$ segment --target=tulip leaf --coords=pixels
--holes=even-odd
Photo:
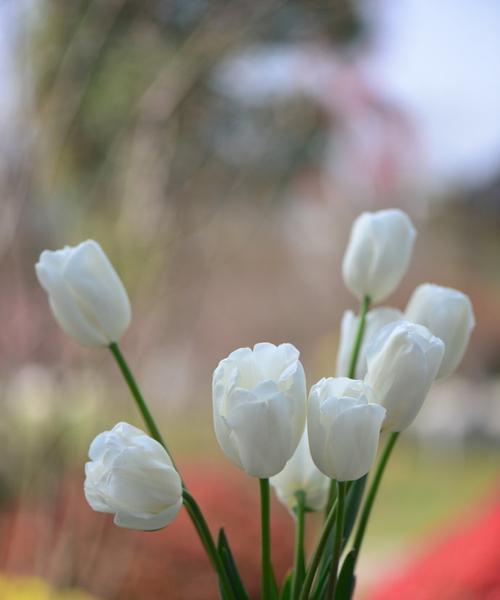
[[[354,550],[351,550],[345,558],[339,574],[335,596],[335,600],[350,600],[354,590],[356,578],[354,572],[356,561],[356,554]]]
[[[219,579],[219,591],[221,600],[230,600],[229,596],[228,595],[225,591],[223,586]]]
[[[234,593],[237,600],[249,600],[249,596],[244,586],[226,536],[224,529],[222,527],[219,532],[218,541],[218,550],[227,573]]]
[[[342,542],[342,549],[344,549],[348,541],[356,520],[358,514],[367,480],[367,475],[350,484],[347,496],[346,509],[344,519],[344,534]],[[313,597],[316,600],[323,598],[331,567],[333,541],[335,534],[335,525],[331,533],[322,561],[315,590]]]
[[[324,597],[328,580],[330,573],[330,569],[332,558],[331,554],[325,562],[323,570],[320,572],[314,593],[312,595],[313,600],[322,600]]]
[[[344,529],[343,534],[342,549],[344,549],[352,531],[358,514],[367,480],[367,476],[365,475],[351,484],[348,494],[347,505],[344,518]]]
[[[292,596],[292,579],[293,573],[291,570],[286,576],[284,580],[281,592],[279,598],[279,600],[291,600]]]
[[[274,570],[273,569],[271,573],[272,579],[272,587],[270,591],[271,593],[271,600],[279,600],[279,590],[278,586],[274,572]]]

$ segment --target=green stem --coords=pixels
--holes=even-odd
[[[214,569],[218,573],[221,585],[224,591],[224,597],[231,600],[236,598],[234,593],[228,576],[220,555],[215,544],[207,523],[196,501],[185,488],[183,494],[184,504],[189,514]]]
[[[327,517],[324,523],[322,532],[308,569],[306,575],[299,599],[302,600],[307,600],[322,556],[336,518],[337,499],[333,504]]]
[[[295,536],[294,566],[293,571],[291,593],[292,600],[298,600],[301,585],[303,581],[305,573],[305,560],[304,545],[305,523],[305,514],[306,494],[302,490],[295,493],[297,501],[295,509],[296,523]]]
[[[112,343],[109,347],[130,389],[131,393],[152,437],[157,441],[168,451],[166,444],[148,408],[143,396],[135,379],[117,343]]]
[[[273,578],[271,560],[271,542],[270,519],[270,502],[269,479],[259,479],[260,485],[261,511],[261,560],[262,567],[261,594],[262,600],[269,600],[272,598]]]
[[[334,503],[336,499],[337,491],[336,480],[331,480],[329,489],[328,498],[324,514],[324,519],[326,520],[330,512],[330,510]]]
[[[337,482],[338,491],[337,495],[338,499],[336,518],[336,524],[331,571],[326,599],[333,600],[337,583],[338,568],[340,560],[340,556],[342,551],[342,544],[345,506],[346,482],[341,482]]]
[[[195,500],[190,494],[183,483],[183,496],[184,504],[210,560],[219,577],[221,584],[228,599],[232,600],[235,596],[231,587],[227,574],[205,519],[198,505]],[[138,385],[117,343],[112,343],[109,347],[128,385],[151,436],[163,446],[168,453],[176,470],[179,471],[176,467],[165,442],[140,390]]]
[[[393,449],[399,436],[399,432],[393,432],[390,436],[385,446],[376,469],[375,474],[363,507],[353,544],[353,548],[355,556],[354,565],[356,563],[364,537],[370,515],[384,472]]]
[[[371,301],[369,296],[365,296],[363,299],[360,310],[358,327],[357,330],[353,349],[349,366],[348,377],[354,379],[355,377],[357,364],[362,344],[366,323],[366,318],[370,305]]]

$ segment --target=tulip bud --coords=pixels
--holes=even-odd
[[[112,430],[101,433],[93,441],[89,450],[90,461],[85,464],[86,478],[84,488],[87,501],[95,511],[115,514],[114,523],[121,527],[145,531],[161,529],[174,520],[183,503],[181,479],[164,447],[142,431],[126,423],[118,423]]]
[[[382,429],[394,432],[400,432],[409,426],[418,413],[438,372],[444,353],[444,343],[423,326],[405,321],[398,321],[384,326],[367,349],[367,372],[365,381],[373,390],[377,399],[387,410],[387,415]]]
[[[295,451],[305,426],[306,385],[304,371],[299,359],[299,351],[291,344],[274,345],[269,343],[261,343],[254,346],[253,350],[249,348],[238,349],[220,362],[213,375],[213,414],[216,437],[223,450],[233,463],[243,469],[250,475],[261,478],[267,478],[280,472]]]
[[[411,321],[425,326],[436,336],[442,339],[445,344],[445,353],[437,377],[444,377],[454,372],[462,359],[469,341],[470,336],[475,324],[475,320],[472,305],[469,297],[457,290],[432,284],[424,284],[417,287],[412,296],[406,310],[406,318]]]
[[[356,367],[355,378],[362,379],[366,373],[366,349],[381,328],[387,324],[402,319],[403,315],[401,311],[388,307],[382,307],[371,310],[367,313],[364,333]],[[339,377],[345,377],[349,376],[349,369],[359,323],[359,316],[355,316],[352,311],[348,310],[344,312],[341,324],[340,342],[337,356],[336,375]]]
[[[354,222],[342,265],[343,277],[347,287],[357,298],[362,299],[368,295],[373,302],[382,301],[394,291],[400,283],[408,268],[415,239],[416,232],[408,216],[400,210],[392,209],[370,213],[366,212],[360,215]]]
[[[125,289],[114,268],[98,243],[89,239],[75,247],[67,247],[57,251],[43,251],[35,267],[38,279],[48,295],[50,306],[55,317],[64,331],[82,345],[95,347],[106,346],[113,342],[117,342],[129,325],[131,317],[130,303]]]
[[[321,380],[311,388],[309,398],[307,419],[309,444],[313,460],[318,468],[329,477],[338,481],[350,481],[358,479],[366,474],[373,464],[378,446],[380,430],[386,411],[380,404],[374,403],[373,391],[362,381],[345,378],[329,378]]]
[[[319,471],[312,459],[306,429],[295,452],[282,471],[276,475],[270,478],[270,483],[274,488],[281,503],[291,510],[297,505],[296,493],[302,491],[305,495],[305,505],[308,510],[318,511],[325,507],[328,497],[330,484],[329,478]]]

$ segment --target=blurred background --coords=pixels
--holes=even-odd
[[[258,488],[223,457],[212,432],[210,383],[214,366],[233,349],[260,341],[291,342],[300,348],[310,383],[333,374],[341,314],[357,304],[343,287],[340,264],[352,221],[362,211],[399,206],[410,214],[420,234],[409,274],[389,303],[403,309],[415,285],[428,281],[458,288],[472,297],[478,323],[459,373],[435,386],[420,416],[404,437],[387,473],[370,527],[357,593],[357,599],[464,600],[500,599],[500,367],[498,306],[500,299],[500,3],[496,0],[308,1],[248,0],[6,0],[0,2],[0,437],[0,598],[135,600],[216,599],[217,591],[210,569],[184,514],[168,529],[151,534],[118,530],[108,516],[93,513],[82,497],[83,466],[90,440],[122,419],[143,426],[109,353],[83,348],[61,334],[32,269],[41,251],[93,238],[99,241],[120,273],[133,303],[133,324],[121,343],[188,482],[214,527],[225,525],[249,588],[258,597]],[[292,557],[292,519],[277,503],[273,504],[276,570],[283,577]],[[311,519],[311,543],[318,523]]]

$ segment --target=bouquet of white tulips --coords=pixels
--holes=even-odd
[[[342,321],[336,376],[323,378],[308,390],[299,351],[291,344],[258,343],[252,348],[239,348],[220,361],[213,375],[213,418],[215,434],[223,451],[234,464],[259,480],[261,503],[261,596],[264,600],[351,599],[354,593],[357,563],[370,514],[386,466],[400,433],[414,421],[435,379],[453,373],[463,356],[475,321],[469,298],[457,290],[424,283],[415,290],[404,313],[389,307],[370,308],[395,290],[408,269],[416,234],[408,215],[396,209],[362,214],[354,223],[343,263],[343,276],[346,286],[360,301],[359,315],[347,310]],[[245,600],[249,597],[223,529],[215,540],[197,502],[188,490],[117,342],[131,321],[131,308],[125,288],[104,252],[96,241],[87,241],[77,246],[42,253],[36,267],[37,277],[47,293],[52,312],[64,331],[85,346],[110,348],[142,416],[148,434],[124,422],[97,436],[90,446],[84,493],[93,510],[113,514],[117,526],[147,531],[163,528],[185,507],[217,576],[220,594],[224,600]],[[270,483],[282,503],[290,510],[296,528],[294,563],[284,582],[277,582],[273,572],[270,518]],[[325,511],[323,529],[310,558],[306,557],[304,542],[307,512]],[[367,476],[377,459],[380,436],[386,439],[371,478]]]

